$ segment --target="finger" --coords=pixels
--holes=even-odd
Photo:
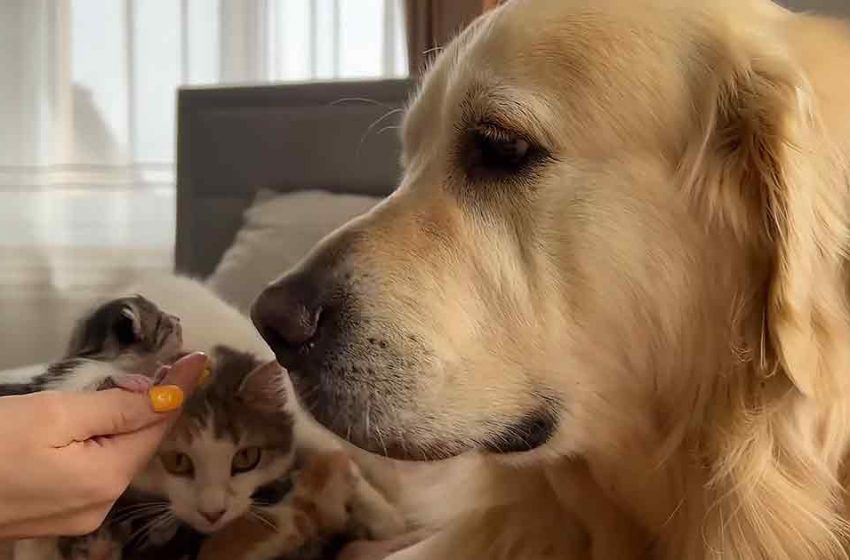
[[[95,461],[108,463],[117,472],[126,473],[125,481],[129,482],[137,473],[144,469],[154,456],[161,442],[168,432],[172,423],[164,421],[130,433],[122,434],[103,439],[97,441],[97,448],[89,451],[90,459]]]
[[[194,390],[207,362],[206,356],[202,354],[192,354],[176,362],[164,379],[165,385],[153,387],[146,395],[116,389],[87,393],[65,393],[52,396],[59,409],[58,413],[59,423],[57,440],[52,443],[56,447],[63,447],[75,442],[82,442],[98,437],[107,437],[135,432],[156,424],[165,423],[175,416],[174,412],[181,406],[184,398]]]
[[[151,423],[136,430],[116,434],[108,438],[97,439],[98,453],[113,464],[132,475],[144,468],[151,458],[177,415],[166,415],[166,421],[162,422]],[[207,364],[207,357],[202,354],[194,354],[183,358],[174,364],[164,381],[170,387],[178,387],[186,394],[190,394],[197,386],[199,380]],[[152,393],[158,388],[154,386]]]
[[[119,389],[111,389],[92,393],[64,393],[55,396],[54,411],[48,412],[48,416],[58,420],[52,427],[53,437],[51,443],[53,447],[64,447],[76,443],[84,442],[100,436],[108,436],[136,431],[152,424],[166,421],[167,416],[156,412],[148,395],[132,393]],[[181,399],[176,389],[172,399]],[[164,398],[159,396],[160,401]]]
[[[208,357],[204,354],[199,352],[185,356],[173,364],[168,372],[163,379],[162,384],[167,385],[174,385],[180,387],[187,396],[194,392],[208,364]]]

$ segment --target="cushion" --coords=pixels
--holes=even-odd
[[[369,210],[381,199],[377,197],[348,194],[333,194],[322,191],[304,191],[279,194],[263,189],[257,195],[253,203],[244,213],[243,224],[230,248],[225,252],[218,266],[208,280],[209,286],[222,297],[242,311],[247,313],[252,302],[264,287],[294,265],[322,238],[351,219]]]

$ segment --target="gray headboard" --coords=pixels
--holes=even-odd
[[[214,88],[183,88],[178,93],[177,214],[176,268],[179,272],[203,278],[212,272],[241,225],[242,214],[259,188],[286,191],[312,189],[361,194],[388,194],[395,187],[399,172],[399,144],[397,131],[393,127],[399,123],[400,111],[393,111],[404,106],[414,85],[408,80],[308,83],[287,85]]]
[[[810,11],[818,14],[834,16],[846,17],[850,16],[850,2],[847,0],[776,0],[780,4],[798,11]]]

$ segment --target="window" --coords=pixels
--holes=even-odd
[[[406,51],[401,0],[0,0],[0,299],[1,367],[42,361],[59,353],[72,323],[95,297],[103,297],[139,274],[167,272],[171,267],[175,229],[174,152],[176,87],[186,85],[348,78],[390,77],[406,75]]]
[[[0,32],[17,34],[29,63],[14,65],[21,75],[3,79],[23,84],[19,91],[0,92],[4,106],[18,109],[25,120],[10,129],[21,129],[29,141],[21,146],[17,137],[5,140],[19,145],[0,160],[5,169],[1,181],[15,186],[60,183],[83,185],[134,183],[167,184],[173,180],[175,89],[182,84],[203,84],[394,77],[407,74],[401,0],[59,0],[37,1],[15,0],[0,10],[17,11],[18,18],[1,17],[10,29],[0,24]],[[26,38],[20,22],[30,25],[30,38]]]

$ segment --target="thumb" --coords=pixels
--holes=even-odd
[[[134,474],[143,468],[157,449],[178,415],[173,413],[157,414],[158,418],[165,417],[165,421],[154,422],[136,430],[118,434],[97,440],[97,452],[103,460]],[[186,395],[190,394],[196,387],[203,374],[207,364],[207,357],[202,354],[194,354],[183,358],[174,364],[164,381],[168,386],[178,388]]]
[[[82,442],[97,437],[105,437],[131,433],[173,419],[184,400],[194,390],[207,362],[205,354],[196,353],[186,356],[173,365],[161,385],[152,388],[148,394],[139,394],[117,389],[86,393],[69,393],[61,395],[62,401],[63,434],[53,446],[60,447],[76,442]]]

